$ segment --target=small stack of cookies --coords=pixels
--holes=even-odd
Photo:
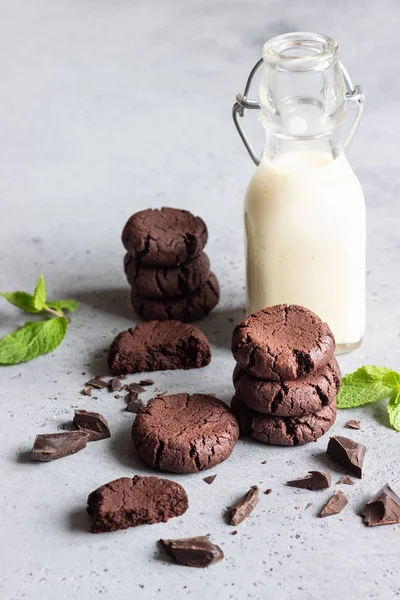
[[[132,287],[131,298],[133,309],[145,320],[169,320],[173,319],[188,322],[202,318],[216,306],[219,300],[219,285],[216,277],[210,270],[209,258],[203,251],[208,238],[207,228],[203,220],[187,211],[172,208],[149,209],[136,213],[130,217],[123,230],[122,240],[127,252],[124,259],[125,272],[129,283]]]
[[[231,407],[239,422],[242,433],[256,440],[269,444],[291,446],[302,444],[317,440],[333,425],[336,417],[336,397],[341,385],[341,377],[339,365],[334,357],[335,345],[334,337],[327,324],[323,323],[315,314],[303,307],[295,305],[278,305],[254,313],[236,326],[232,340],[232,351],[237,363],[233,375],[235,391]]]

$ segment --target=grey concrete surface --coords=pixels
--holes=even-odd
[[[32,362],[0,370],[1,432],[1,600],[205,598],[213,599],[334,600],[388,599],[399,596],[399,527],[364,528],[356,511],[386,481],[399,490],[399,435],[388,428],[384,403],[340,414],[332,431],[364,442],[368,447],[365,479],[345,491],[351,501],[341,516],[321,520],[316,516],[332,491],[314,493],[284,487],[286,481],[305,474],[311,468],[329,470],[335,482],[342,473],[324,458],[328,436],[304,448],[280,449],[240,440],[230,460],[210,471],[218,476],[210,487],[202,481],[203,474],[171,477],[186,487],[191,505],[184,517],[162,524],[109,534],[91,535],[85,509],[87,494],[112,478],[150,472],[135,458],[130,441],[131,414],[124,412],[124,402],[102,391],[90,399],[79,394],[89,374],[106,374],[105,351],[116,333],[134,323],[122,269],[121,228],[129,215],[142,207],[169,205],[191,209],[206,219],[211,237],[207,250],[223,288],[219,308],[200,325],[211,339],[214,357],[210,366],[202,372],[157,373],[154,377],[160,390],[213,392],[228,402],[232,394],[231,375],[234,364],[228,347],[233,322],[241,317],[244,301],[242,198],[253,167],[231,123],[230,108],[267,38],[291,30],[310,30],[330,34],[341,43],[342,57],[355,82],[363,85],[368,101],[365,117],[349,156],[364,186],[368,204],[368,329],[362,349],[339,360],[344,373],[367,363],[400,368],[400,259],[398,58],[399,4],[388,0],[367,1],[190,0],[79,0],[0,0],[0,290],[32,289],[40,272],[46,275],[50,296],[79,298],[83,305],[73,317],[67,339],[57,351]],[[54,432],[70,420],[74,407],[97,410],[109,419],[112,439],[89,445],[85,451],[51,464],[32,464],[26,456],[36,433]],[[224,550],[226,560],[204,571],[170,564],[156,548],[159,537],[182,537],[208,533]],[[254,484],[273,489],[233,537],[222,516],[224,508]],[[0,335],[8,333],[26,318],[3,300],[0,305]],[[361,432],[343,429],[348,418],[361,418]],[[248,125],[261,146],[262,132]]]

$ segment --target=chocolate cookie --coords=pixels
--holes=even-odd
[[[236,419],[228,407],[220,400],[212,396],[201,394],[188,395],[183,393],[174,395],[153,398],[138,414],[132,427],[132,437],[140,456],[145,462],[161,470],[179,473],[189,473],[211,468],[227,459],[231,453],[238,438],[239,428]]]
[[[208,365],[211,359],[211,352],[207,338],[197,327],[174,320],[161,322],[156,320],[140,324],[134,328],[121,332],[111,344],[108,355],[108,363],[114,375],[149,371],[199,368]]]
[[[162,522],[167,522],[169,518],[179,516],[186,512],[188,505],[187,494],[181,485],[172,481],[155,477],[134,476],[133,479],[125,477],[115,480],[100,487],[89,495],[87,511],[93,518],[93,533],[124,529],[142,524],[150,524]]]
[[[333,401],[339,391],[341,383],[340,369],[336,359],[332,358],[330,363],[318,371],[294,380],[283,380],[279,382],[269,381],[254,378],[237,364],[233,374],[233,381],[237,395],[246,406],[262,413],[283,417],[298,416],[316,412]]]
[[[206,282],[209,275],[210,267],[210,262],[208,256],[203,252],[198,256],[184,264],[174,267],[148,267],[138,264],[135,259],[131,254],[127,253],[124,259],[124,265],[127,278],[130,285],[134,288],[136,293],[144,297],[157,298],[173,297],[191,293],[201,286]]]
[[[249,373],[255,377],[276,381],[296,379],[321,368],[329,362],[333,356],[335,348],[335,339],[327,324],[323,323],[318,316],[302,306],[282,304],[267,308],[252,314],[235,327],[232,339],[232,353],[239,364]]]
[[[280,417],[272,416],[257,412],[248,408],[241,402],[237,396],[234,396],[231,405],[231,409],[238,419],[241,432],[255,440],[268,444],[284,446],[292,446],[299,445],[315,441],[320,437],[332,426],[335,421],[336,415],[336,399],[315,413],[296,417]]]
[[[125,225],[122,236],[123,243],[128,252],[134,255],[138,263],[143,265],[174,266],[185,263],[201,253],[208,239],[207,227],[200,217],[196,217],[189,211],[165,207],[161,209],[149,209],[138,212],[131,216]]]
[[[211,272],[206,283],[195,291],[188,295],[162,299],[152,298],[148,298],[138,295],[135,290],[132,290],[131,297],[132,305],[135,311],[145,320],[165,320],[174,319],[186,322],[194,321],[202,318],[212,310],[218,304],[220,292],[218,281],[215,275]]]

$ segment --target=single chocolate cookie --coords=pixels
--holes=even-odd
[[[252,314],[235,327],[232,339],[232,353],[239,364],[249,373],[255,377],[275,381],[296,379],[319,369],[326,365],[333,356],[335,348],[335,339],[327,324],[323,323],[318,316],[302,306],[282,304],[270,307]]]
[[[156,319],[161,321],[173,319],[179,320],[185,322],[191,322],[202,318],[212,310],[218,304],[220,293],[219,284],[215,274],[211,272],[206,283],[195,291],[188,295],[162,299],[154,298],[148,298],[138,295],[135,290],[132,290],[131,297],[132,305],[137,314],[145,320],[152,320]]]
[[[93,518],[93,533],[124,529],[142,524],[150,524],[162,522],[167,522],[170,518],[182,515],[188,509],[188,498],[186,492],[180,484],[169,480],[156,477],[148,477],[136,476],[132,478],[123,477],[106,484],[100,487],[89,495],[87,511]]]
[[[151,267],[138,264],[132,254],[126,253],[124,260],[124,266],[128,282],[134,289],[136,293],[144,297],[159,298],[174,297],[191,293],[201,286],[207,281],[210,270],[210,262],[208,256],[203,252],[198,256],[184,264],[174,267]]]
[[[159,209],[149,209],[138,212],[131,216],[125,225],[122,236],[122,240],[126,250],[135,256],[137,262],[144,265],[169,266],[176,266],[187,262],[200,254],[206,244],[208,237],[207,227],[202,219],[185,210],[165,208]]]
[[[134,328],[121,332],[111,344],[108,355],[108,363],[114,375],[149,371],[199,368],[208,365],[211,359],[211,352],[207,338],[197,327],[174,320],[168,321],[151,321],[140,324]]]
[[[147,463],[163,471],[179,473],[189,473],[211,468],[227,459],[231,453],[238,438],[239,430],[237,420],[227,406],[220,400],[212,396],[201,394],[188,395],[183,393],[174,395],[153,398],[138,414],[132,427],[132,437],[141,458]]]
[[[283,417],[298,416],[316,412],[333,401],[339,391],[341,383],[340,369],[336,359],[332,358],[329,364],[317,371],[294,380],[268,381],[254,378],[237,364],[233,374],[233,381],[237,396],[248,407],[262,413]]]
[[[231,405],[231,409],[238,419],[241,432],[255,440],[268,444],[284,446],[292,446],[299,445],[315,441],[319,438],[334,424],[336,417],[336,399],[315,413],[296,417],[279,417],[267,415],[248,408],[241,402],[237,396],[234,396]]]

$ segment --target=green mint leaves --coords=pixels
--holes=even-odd
[[[396,430],[400,431],[400,373],[385,367],[369,366],[364,366],[353,373],[345,376],[342,382],[342,386],[337,399],[339,408],[349,408],[361,406],[370,403],[389,397],[388,411],[390,424]]]
[[[0,364],[7,365],[15,364],[27,361],[54,350],[60,345],[68,330],[69,320],[64,313],[64,310],[75,311],[80,304],[73,300],[65,300],[47,301],[47,291],[44,277],[42,274],[39,279],[33,295],[21,291],[0,293],[9,302],[28,313],[44,314],[46,320],[34,322],[28,322],[14,332],[0,340]]]

